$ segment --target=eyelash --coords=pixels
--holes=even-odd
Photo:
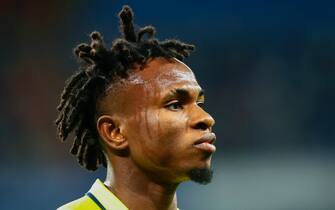
[[[197,102],[197,105],[203,109],[204,109],[205,105],[205,104],[202,100],[201,102]]]
[[[171,110],[174,110],[175,111],[179,109],[183,109],[183,106],[181,102],[179,101],[174,101],[170,103],[165,106],[165,108],[167,108]],[[197,104],[200,108],[204,109],[204,102],[197,102]],[[171,107],[175,105],[177,105],[177,109],[176,107],[172,108]]]
[[[171,110],[175,110],[182,109],[183,108],[182,104],[178,101],[174,101],[170,103],[165,106],[167,108]],[[179,107],[177,108],[170,108],[174,105],[177,105]]]

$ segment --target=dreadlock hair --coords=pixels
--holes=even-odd
[[[160,41],[154,38],[155,30],[154,26],[146,26],[135,31],[133,20],[133,13],[130,7],[126,5],[122,9],[119,14],[120,22],[120,30],[123,35],[123,38],[114,39],[111,49],[107,49],[99,32],[94,31],[90,34],[91,40],[91,44],[81,43],[74,49],[74,53],[81,62],[81,68],[67,80],[66,84],[62,93],[60,102],[57,108],[59,112],[58,118],[55,121],[60,139],[64,142],[70,133],[74,132],[74,142],[70,152],[77,157],[79,164],[89,170],[96,170],[100,164],[107,168],[106,158],[103,153],[102,147],[99,140],[99,135],[96,128],[96,104],[99,97],[103,94],[110,84],[118,78],[126,78],[130,69],[135,64],[139,64],[142,69],[148,59],[158,57],[183,59],[189,56],[194,49],[194,45],[186,44],[176,40],[172,40]],[[149,36],[144,39],[144,35]]]

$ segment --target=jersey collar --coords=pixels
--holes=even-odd
[[[97,179],[92,186],[86,195],[90,197],[101,209],[105,209],[122,210],[129,210],[110,190],[98,179]]]
[[[120,210],[129,210],[108,188],[99,180],[101,179],[97,179],[94,183],[90,189],[86,194],[89,197],[103,210],[107,209]],[[179,208],[176,209],[179,210]]]

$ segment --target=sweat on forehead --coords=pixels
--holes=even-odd
[[[164,80],[172,78],[180,80],[195,80],[192,70],[186,65],[182,62],[176,59],[175,59],[156,58],[147,63],[146,67],[142,70],[135,70],[135,74],[138,78],[142,78],[143,81],[160,80]]]
[[[144,86],[149,85],[155,82],[162,86],[166,87],[170,84],[180,82],[190,82],[196,83],[195,77],[191,69],[186,65],[182,62],[174,58],[170,59],[162,58],[154,58],[147,62],[143,69],[139,67],[141,66],[137,66],[130,71],[128,77],[126,78],[119,79],[110,85],[107,90],[109,92],[118,92],[122,89],[128,88],[126,86],[132,85],[139,86]]]

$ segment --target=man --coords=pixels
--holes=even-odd
[[[96,170],[100,164],[107,167],[107,175],[104,184],[98,179],[84,196],[59,208],[64,209],[161,210],[177,210],[176,189],[181,182],[191,180],[204,184],[210,182],[212,174],[211,167],[211,155],[216,149],[214,145],[215,136],[212,132],[213,118],[203,110],[204,94],[197,82],[191,69],[182,62],[183,58],[189,55],[195,46],[182,43],[176,40],[169,40],[162,42],[152,38],[155,31],[152,26],[147,26],[135,32],[133,25],[133,14],[129,6],[124,6],[119,14],[124,38],[115,40],[111,49],[106,49],[101,36],[97,31],[91,34],[92,44],[80,44],[75,50],[75,54],[84,61],[82,70],[73,75],[68,81],[64,89],[58,109],[60,113],[56,121],[60,138],[64,141],[70,132],[74,131],[75,137],[71,153],[77,156],[78,162],[88,170]],[[146,39],[142,39],[145,34],[150,36]]]

